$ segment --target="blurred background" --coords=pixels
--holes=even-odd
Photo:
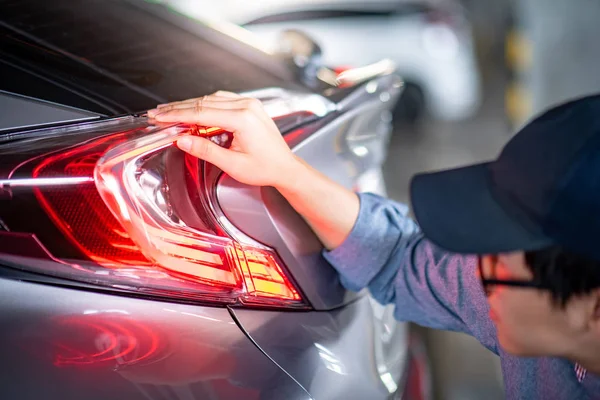
[[[281,31],[293,28],[306,33],[321,46],[324,63],[339,72],[373,63],[384,58],[392,60],[405,82],[405,89],[394,114],[394,130],[384,171],[389,197],[407,203],[409,178],[415,173],[463,165],[494,158],[519,127],[535,114],[550,106],[578,96],[595,92],[600,88],[600,42],[596,39],[600,33],[600,2],[581,0],[500,0],[495,1],[457,0],[254,0],[170,0],[165,2],[180,12],[203,19],[228,21],[252,31],[265,46],[274,46]],[[431,360],[435,397],[439,399],[503,399],[501,369],[497,358],[467,335],[445,332],[424,330]]]

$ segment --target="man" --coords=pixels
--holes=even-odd
[[[572,399],[600,398],[600,348],[600,96],[588,97],[554,108],[527,125],[507,145],[497,161],[458,169],[416,176],[411,185],[412,202],[419,227],[406,215],[407,207],[371,194],[356,194],[336,184],[295,157],[258,101],[219,91],[204,98],[164,105],[148,112],[150,117],[163,122],[179,121],[222,127],[235,133],[231,149],[224,149],[200,137],[184,137],[177,142],[179,148],[216,165],[243,184],[275,186],[307,221],[326,247],[324,255],[339,272],[344,286],[353,291],[368,287],[378,302],[395,304],[396,319],[411,321],[429,327],[464,332],[475,336],[483,345],[501,357],[507,398]]]

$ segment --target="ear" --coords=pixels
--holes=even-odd
[[[569,326],[573,331],[581,333],[590,333],[595,337],[600,338],[600,288],[598,288],[585,295],[574,296],[569,299],[563,311],[566,315]]]
[[[593,319],[597,321],[600,320],[600,293],[596,292],[595,298],[595,302],[593,315]]]
[[[588,304],[587,306],[588,310],[587,314],[588,316],[588,325],[590,330],[594,332],[596,337],[600,338],[600,288],[599,288],[592,291],[588,296]]]

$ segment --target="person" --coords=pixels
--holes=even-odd
[[[395,304],[395,318],[429,327],[467,333],[478,339],[485,347],[500,356],[507,399],[577,399],[600,398],[600,215],[600,96],[590,96],[557,106],[534,119],[512,138],[495,161],[461,168],[418,175],[411,181],[411,199],[417,223],[408,217],[408,206],[371,194],[352,192],[325,177],[294,155],[258,101],[224,91],[202,98],[162,105],[148,112],[149,117],[161,122],[183,122],[222,127],[235,135],[229,150],[200,137],[185,136],[176,142],[180,149],[212,163],[243,184],[274,186],[303,217],[325,245],[324,256],[339,273],[342,285],[355,292],[367,287],[378,302]]]

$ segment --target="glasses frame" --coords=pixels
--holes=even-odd
[[[525,288],[542,289],[547,289],[549,288],[535,281],[519,280],[489,279],[485,277],[482,262],[482,256],[478,254],[477,259],[479,277],[485,294],[488,296],[493,292],[492,286],[504,286]],[[495,277],[495,268],[493,268],[493,274]]]

